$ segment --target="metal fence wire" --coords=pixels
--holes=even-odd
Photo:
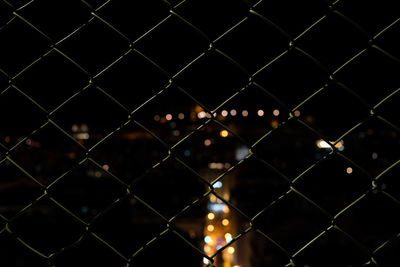
[[[400,156],[400,125],[398,109],[400,93],[400,12],[395,1],[338,1],[166,0],[136,1],[108,0],[0,0],[0,266],[300,266],[399,266],[398,254],[400,247]]]

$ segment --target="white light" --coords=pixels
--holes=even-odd
[[[222,116],[224,117],[228,116],[228,111],[227,110],[223,110],[221,113]]]
[[[232,235],[230,233],[226,233],[225,235],[225,239],[228,244],[231,240],[232,242]]]
[[[264,115],[264,111],[262,110],[258,110],[257,113],[259,117],[260,115],[260,117]]]
[[[247,110],[243,110],[242,112],[242,116],[245,117],[249,116],[248,115],[248,111]]]
[[[231,116],[236,116],[237,115],[237,111],[234,109],[233,108],[230,112]]]
[[[222,182],[219,181],[217,182],[213,185],[213,188],[221,188],[222,186]]]
[[[323,141],[319,141],[318,146],[318,147],[323,148],[331,148],[331,147],[327,142],[322,140]]]
[[[167,114],[166,117],[167,122],[168,121],[172,120],[172,115],[171,114]]]
[[[202,111],[197,114],[197,115],[199,119],[202,119],[206,117],[206,112]]]
[[[351,174],[353,171],[354,170],[350,167],[349,166],[346,170],[347,174]]]
[[[207,243],[208,243],[212,242],[212,238],[209,236],[205,236],[204,238],[204,242]]]
[[[204,265],[205,264],[209,264],[209,260],[208,259],[204,257],[203,260]]]
[[[372,159],[374,159],[374,160],[378,158],[378,154],[375,152],[373,152],[372,155]]]
[[[245,146],[240,146],[242,147],[238,147],[235,152],[235,159],[238,161],[242,160],[247,157],[249,153],[249,149]]]
[[[225,208],[227,207],[226,204],[216,203],[209,203],[207,206],[209,210],[210,210],[217,213],[220,212],[222,212],[227,209]]]
[[[74,135],[74,137],[81,140],[85,140],[89,139],[89,134],[87,133],[78,133]]]
[[[273,112],[274,117],[275,116],[279,116],[280,112],[278,109],[275,109]]]
[[[327,149],[331,148],[331,146],[330,144],[334,145],[334,142],[330,141],[329,142],[329,143],[321,139],[316,142],[316,143],[319,148],[329,148]],[[334,146],[336,148],[340,151],[343,151],[344,149],[344,142],[342,141],[337,142]]]

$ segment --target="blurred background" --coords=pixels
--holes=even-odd
[[[325,1],[175,0],[124,1],[120,0],[0,0],[0,266],[208,266],[231,267],[284,266],[398,266],[397,256],[400,246],[400,181],[399,59],[400,13],[395,1]]]

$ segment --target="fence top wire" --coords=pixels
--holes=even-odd
[[[248,233],[255,232],[261,235],[286,256],[287,266],[296,266],[297,259],[321,239],[334,231],[342,234],[363,253],[364,265],[380,265],[375,255],[399,240],[400,232],[390,236],[373,249],[366,246],[340,225],[340,219],[371,196],[379,192],[387,201],[399,206],[400,201],[383,186],[382,179],[400,164],[398,157],[375,175],[338,148],[341,141],[372,121],[381,123],[399,134],[398,122],[388,118],[381,109],[398,95],[400,88],[384,88],[385,94],[379,99],[371,100],[368,94],[357,91],[341,79],[344,72],[354,64],[372,54],[398,66],[400,59],[380,43],[390,31],[399,26],[400,17],[398,13],[387,15],[392,20],[378,26],[372,25],[361,26],[349,15],[342,11],[345,1],[323,2],[323,13],[313,16],[315,20],[305,22],[304,28],[300,29],[284,23],[278,23],[263,12],[266,2],[261,0],[253,3],[246,1],[225,2],[215,9],[225,10],[228,14],[212,13],[208,14],[215,25],[208,25],[202,11],[213,9],[213,6],[201,6],[198,2],[186,0],[179,2],[159,1],[142,7],[153,9],[154,15],[141,25],[142,15],[137,23],[141,26],[134,33],[130,32],[124,17],[118,21],[118,13],[112,13],[113,8],[119,12],[128,4],[112,0],[98,4],[83,0],[65,4],[66,12],[42,11],[54,17],[61,15],[74,20],[74,27],[64,27],[59,32],[57,26],[47,28],[31,13],[38,12],[35,5],[50,5],[49,1],[32,0],[20,5],[10,1],[2,0],[1,8],[5,15],[1,18],[0,35],[7,36],[19,34],[27,36],[18,47],[17,54],[21,54],[21,62],[0,65],[1,78],[8,81],[0,93],[0,99],[14,94],[34,106],[45,119],[34,125],[24,135],[11,145],[0,141],[1,152],[0,165],[12,165],[40,189],[40,194],[11,217],[0,214],[2,222],[0,236],[9,236],[37,256],[46,260],[49,266],[55,266],[58,257],[90,238],[113,253],[128,266],[134,265],[137,257],[164,237],[171,234],[184,243],[196,253],[209,260],[206,266],[214,266],[215,258],[231,245],[239,241]],[[207,255],[187,238],[175,225],[177,218],[211,196],[212,194],[250,225],[211,255]],[[133,180],[108,170],[92,155],[94,151],[132,125],[157,142],[167,153],[141,176]],[[279,177],[287,184],[285,192],[251,216],[215,190],[214,185],[251,160],[255,160]],[[134,192],[137,184],[146,179],[146,175],[169,161],[174,162],[207,186],[207,190],[170,217]],[[92,228],[94,224],[123,203],[127,198],[137,201],[164,223],[164,227],[152,238],[138,249],[127,254],[120,251]],[[119,185],[121,194],[117,196],[92,218],[87,220],[64,206],[53,192],[73,171],[92,163]],[[334,213],[326,210],[300,189],[300,184],[319,167],[337,157],[364,175],[370,185],[338,211]],[[182,158],[178,151],[185,142],[193,140],[195,135],[201,130],[216,126],[226,130],[236,141],[248,148],[248,154],[210,181]],[[13,224],[28,213],[31,208],[39,205],[40,201],[48,201],[86,230],[74,242],[48,253],[43,253],[13,229]],[[84,156],[49,183],[44,183],[24,167],[14,155],[33,136],[51,127],[82,152]],[[315,208],[328,222],[321,231],[294,251],[288,249],[264,230],[260,218],[290,197],[299,198]],[[283,172],[262,157],[263,143],[274,136],[282,134],[291,124],[324,141],[331,148],[325,155],[298,171],[293,177]],[[247,93],[254,91],[261,92],[284,109],[288,117],[251,142],[213,113],[220,113],[230,102],[239,101]],[[140,113],[149,106],[161,100],[168,94],[175,94],[202,108],[206,117],[183,137],[171,143],[165,140],[147,125]],[[104,126],[104,133],[91,143],[81,142],[66,129],[58,115],[85,95],[90,100],[91,94],[98,94],[119,113],[111,113],[116,123]],[[36,67],[54,57],[61,60],[82,77],[81,87],[73,93],[66,91],[56,106],[49,105],[29,88],[30,84],[20,82]],[[102,86],[100,81],[131,56],[144,63],[163,83],[150,88],[152,95],[141,95],[141,101],[134,106],[128,106],[123,98],[114,96],[112,90]],[[299,110],[305,109],[313,100],[335,90],[344,92],[356,106],[361,106],[361,115],[344,129],[334,130],[335,126],[329,123],[326,131],[317,128],[299,114]],[[246,24],[267,28],[287,44],[269,48],[277,52],[265,60],[262,56],[262,64],[250,71],[247,60],[236,58],[227,51],[233,51],[224,42],[240,30]],[[294,57],[311,65],[323,74],[318,86],[306,89],[307,95],[300,99],[295,93],[283,95],[271,87],[263,86],[265,76],[284,60]],[[349,39],[352,33],[361,35],[346,53],[346,57],[329,58],[314,37],[321,29],[332,30],[337,22],[352,30],[345,37]],[[221,65],[238,74],[229,81],[225,79],[217,85],[227,89],[213,95],[212,85],[205,96],[198,91],[197,82],[203,86],[225,74],[216,72]],[[168,49],[158,54],[150,44],[152,38],[175,53],[168,54]],[[151,77],[145,77],[138,85],[145,88],[152,83]],[[165,32],[171,25],[180,31],[184,36],[171,32]],[[336,46],[350,44],[345,41],[332,39]],[[209,62],[218,66],[209,73],[205,72],[206,67],[212,68]],[[94,56],[85,56],[85,49],[94,51]],[[106,42],[101,33],[107,34],[113,41]],[[1,46],[2,54],[9,52],[10,47]],[[83,54],[74,52],[82,44]],[[173,48],[175,39],[183,43]],[[89,45],[77,42],[82,37]],[[105,49],[95,42],[105,42]],[[336,133],[333,140],[328,131]],[[34,57],[24,50],[34,51]],[[235,7],[233,12],[228,11],[231,5]],[[174,49],[181,49],[181,57]],[[180,99],[173,99],[173,104],[178,103]],[[78,10],[76,18],[70,16]],[[199,8],[202,12],[192,11]]]

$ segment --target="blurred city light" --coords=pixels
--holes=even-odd
[[[226,242],[229,243],[232,239],[232,235],[230,233],[226,233],[224,237],[225,237]]]
[[[221,203],[210,203],[209,202],[208,207],[209,210],[217,213],[224,212],[224,210],[226,206],[225,204]],[[210,221],[211,220],[209,216]],[[214,213],[213,215],[215,216]]]
[[[215,218],[215,214],[213,213],[208,213],[207,217],[208,217],[209,220],[213,220]]]
[[[220,132],[220,136],[224,138],[228,137],[229,133],[227,130],[221,130]]]
[[[209,163],[208,166],[210,169],[223,169],[225,166],[225,164],[221,163],[211,162],[213,163]]]
[[[335,144],[333,143],[335,142],[329,141],[329,143],[322,139],[321,139],[317,141],[317,146],[320,148],[324,148],[331,149],[331,145]],[[343,151],[344,147],[344,142],[342,141],[340,141],[334,145],[339,151]]]
[[[208,245],[205,245],[204,248],[204,252],[208,254],[210,254],[212,252],[212,248]]]
[[[81,140],[85,140],[89,139],[89,134],[87,133],[76,133],[78,134],[74,134],[74,137]]]
[[[210,194],[210,202],[214,203],[215,202],[217,201],[217,197],[213,194]]]
[[[211,141],[210,139],[206,139],[204,142],[205,147],[206,146],[210,146],[212,142]]]
[[[224,214],[225,213],[229,213],[230,210],[228,206],[226,204],[223,209]]]
[[[221,188],[222,186],[222,182],[219,181],[217,182],[213,185],[213,188]]]
[[[199,119],[202,119],[206,117],[206,112],[202,111],[198,113],[197,116]]]
[[[71,128],[72,132],[77,132],[79,129],[78,125],[74,124],[74,126],[73,124]]]
[[[249,149],[248,147],[243,145],[243,146],[238,147],[235,152],[235,159],[238,161],[245,159],[249,154]]]
[[[102,166],[104,170],[109,171],[109,167],[110,169],[109,165],[105,164]]]

